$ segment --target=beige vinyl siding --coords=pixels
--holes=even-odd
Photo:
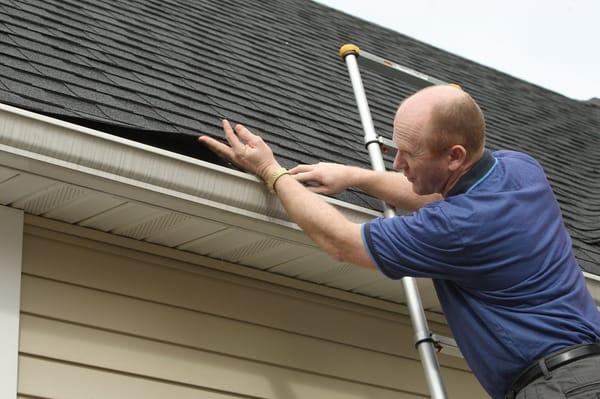
[[[63,399],[88,397],[90,393],[103,398],[309,398],[415,398],[428,396],[420,364],[412,347],[412,331],[405,316],[193,265],[27,225],[24,236],[19,379],[19,393],[24,396]],[[443,373],[451,397],[480,398],[485,395],[462,360],[442,356]]]

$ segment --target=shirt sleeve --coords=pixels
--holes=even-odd
[[[373,260],[383,274],[392,279],[398,279],[406,276],[417,277],[425,277],[456,280],[464,275],[464,268],[459,265],[460,259],[464,248],[459,234],[440,206],[427,206],[410,215],[398,216],[391,218],[380,218],[362,225],[362,236],[365,247]]]

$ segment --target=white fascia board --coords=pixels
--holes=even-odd
[[[310,241],[297,225],[289,220],[279,200],[268,192],[261,180],[252,175],[171,152],[10,106],[0,103],[0,164],[11,168],[146,203],[185,213],[279,236],[310,244]],[[349,219],[355,222],[364,222],[379,216],[380,213],[331,198],[323,197]]]

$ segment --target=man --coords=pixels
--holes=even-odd
[[[563,224],[558,204],[539,164],[527,155],[510,151],[491,152],[484,150],[485,124],[480,108],[467,93],[452,86],[434,86],[420,91],[403,102],[394,118],[394,139],[398,149],[393,168],[404,173],[377,172],[333,164],[301,165],[288,172],[281,168],[264,142],[239,124],[233,132],[227,121],[223,124],[229,146],[204,136],[198,139],[218,154],[262,178],[278,196],[289,215],[317,244],[336,259],[379,270],[394,280],[405,276],[431,277],[457,343],[475,375],[493,398],[562,398],[569,394],[579,398],[600,398],[600,314],[586,288],[584,279],[572,253],[570,238]],[[362,225],[351,223],[313,192],[331,194],[351,186],[355,186],[399,208],[415,210],[413,214],[378,220]],[[301,182],[312,182],[308,189]]]

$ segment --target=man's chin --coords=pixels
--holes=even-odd
[[[417,195],[421,196],[428,195],[436,193],[436,191],[434,190],[427,190],[417,186],[414,183],[412,187],[414,193]]]

